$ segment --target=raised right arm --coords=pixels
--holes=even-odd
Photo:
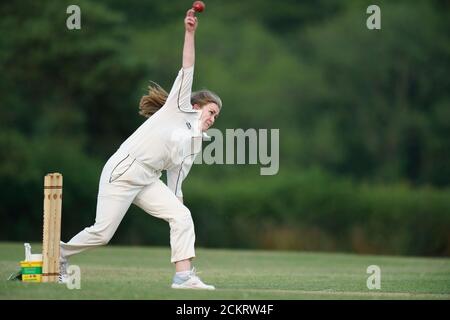
[[[183,68],[188,68],[194,65],[195,61],[195,32],[198,25],[197,18],[194,16],[195,12],[193,9],[187,11],[186,17],[184,21],[185,27],[185,34],[183,52],[183,57],[182,64]]]
[[[188,112],[196,112],[192,108],[190,101],[191,97],[193,78],[195,59],[195,32],[198,25],[197,19],[194,15],[195,11],[191,9],[187,11],[185,19],[184,18],[185,32],[182,61],[182,68],[179,72],[170,92],[166,103],[170,105],[175,106],[181,111]]]

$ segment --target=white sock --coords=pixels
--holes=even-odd
[[[190,274],[190,270],[188,270],[184,271],[176,272],[176,276],[183,278],[187,278]]]

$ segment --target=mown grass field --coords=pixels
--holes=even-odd
[[[70,263],[78,265],[81,269],[81,290],[69,290],[64,284],[22,283],[18,281],[7,281],[8,276],[19,268],[19,261],[24,259],[24,248],[22,243],[0,243],[0,299],[190,299],[233,299],[237,300],[252,299],[286,300],[293,299],[450,299],[450,258],[430,258],[369,256],[345,254],[294,252],[197,249],[196,268],[201,272],[200,277],[207,283],[214,284],[218,290],[210,291],[176,290],[170,289],[173,268],[169,261],[170,257],[170,248],[108,246],[85,252],[72,258]],[[368,265],[378,265],[381,269],[381,290],[369,290],[365,284],[369,276],[366,272]],[[40,253],[40,245],[32,244],[33,253]]]

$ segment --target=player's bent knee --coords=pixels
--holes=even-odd
[[[184,208],[182,213],[177,216],[174,220],[173,226],[172,227],[180,231],[184,232],[194,230],[194,226],[191,214],[189,210],[190,209]]]

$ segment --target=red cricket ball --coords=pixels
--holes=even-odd
[[[196,1],[193,3],[193,7],[194,11],[199,12],[203,12],[205,8],[205,5],[203,1]]]

